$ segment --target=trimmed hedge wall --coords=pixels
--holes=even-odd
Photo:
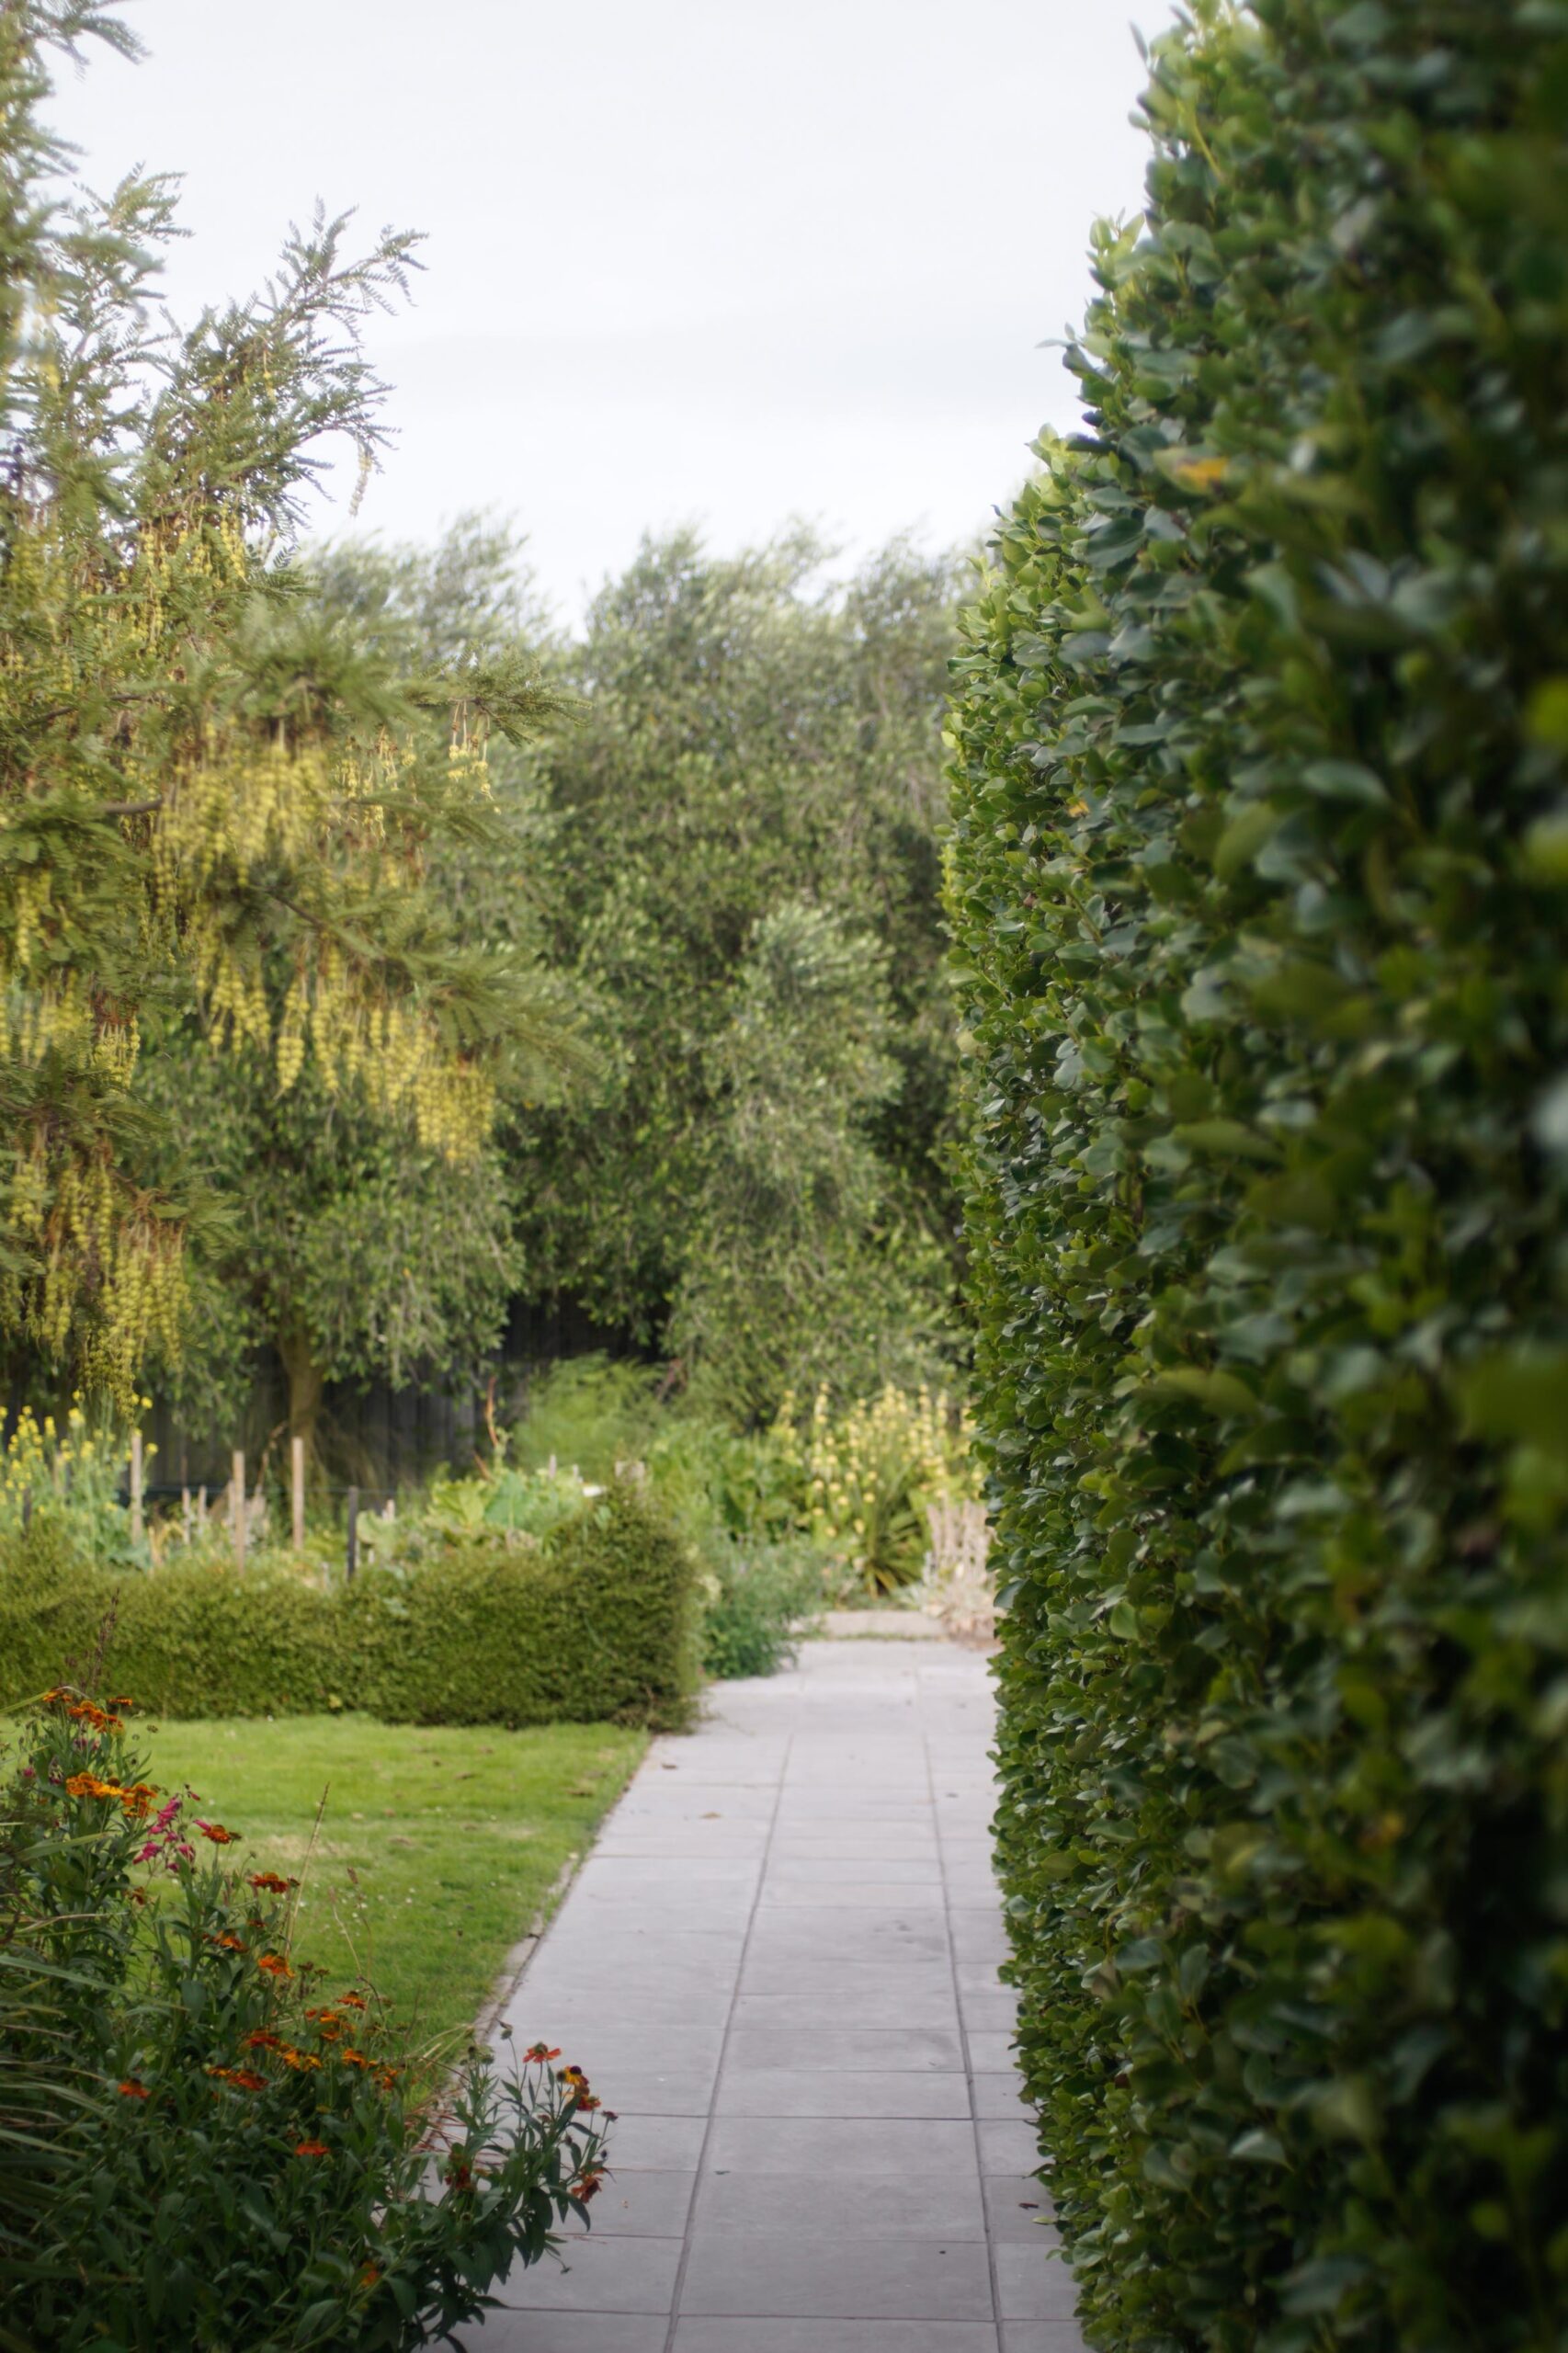
[[[1005,1590],[1000,1855],[1010,1903],[1023,2047],[1090,2336],[1113,2348],[1561,2348],[1568,2340],[1568,7],[1551,0],[1203,0],[1152,56],[1149,225],[1098,238],[1099,294],[1073,359],[1090,415],[1006,516],[957,673],[951,905],[974,1085],[969,1237]]]
[[[114,1618],[105,1672],[143,1708],[185,1717],[302,1713],[335,1706],[361,1708],[391,1721],[520,1725],[553,1721],[635,1721],[666,1728],[684,1721],[698,1683],[696,1563],[672,1527],[632,1485],[619,1485],[555,1529],[537,1549],[479,1537],[453,1544],[403,1575],[368,1569],[344,1590],[325,1593],[282,1571],[177,1565],[150,1576],[100,1571],[75,1559],[41,1516],[28,1541],[0,1560],[0,1705],[14,1704],[60,1677],[66,1656],[90,1656],[112,1605]]]

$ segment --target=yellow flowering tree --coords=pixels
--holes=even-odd
[[[98,0],[23,0],[0,11],[0,403],[8,461],[0,490],[0,1343],[11,1355],[31,1350],[124,1402],[150,1347],[177,1347],[190,1201],[159,1177],[158,1120],[130,1088],[149,1003],[191,1000],[211,1044],[266,1052],[284,1093],[311,1057],[322,1086],[405,1125],[422,1148],[464,1159],[488,1132],[495,1064],[520,1044],[546,1056],[562,1047],[560,1015],[529,963],[465,945],[423,883],[433,843],[488,827],[484,745],[492,728],[517,733],[551,706],[547,690],[515,659],[411,676],[307,597],[290,553],[307,492],[342,443],[368,471],[381,450],[383,391],[360,347],[364,319],[404,289],[414,240],[388,233],[364,258],[345,256],[343,221],[290,232],[277,276],[257,297],[169,330],[153,309],[160,248],[173,231],[171,188],[154,176],[129,179],[106,200],[60,204],[51,194],[63,158],[40,120],[51,55],[92,37],[131,45]]]

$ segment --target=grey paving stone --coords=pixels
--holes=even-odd
[[[551,2018],[567,2019],[572,2027],[585,2031],[594,2021],[612,2018],[619,2027],[640,2027],[649,2033],[668,2027],[701,2028],[723,2021],[731,1998],[731,1982],[661,1978],[630,1984],[585,1983],[557,1973],[535,1990],[535,1998],[529,1998],[532,1977],[506,2014],[515,2034],[527,2043],[539,2039],[548,2003]],[[559,2043],[560,2033],[551,2033],[547,2040]]]
[[[1006,2323],[1002,2330],[1002,2353],[1085,2353],[1085,2343],[1076,2323],[1072,2321]]]
[[[960,2005],[966,2028],[971,2031],[1011,2032],[1017,2017],[1017,1996],[1011,1989],[993,1984],[981,1992],[960,1988]]]
[[[801,2032],[791,2028],[742,2023],[733,2025],[724,2052],[727,2070],[790,2068],[801,2072],[962,2070],[963,2055],[960,2036],[947,2029],[816,2026]]]
[[[1045,2246],[1004,2242],[994,2248],[999,2316],[1009,2321],[1072,2321],[1076,2313],[1076,2288],[1073,2274],[1060,2256]]]
[[[568,2238],[580,2234],[597,2237],[629,2234],[665,2238],[681,2236],[687,2228],[697,2177],[694,2170],[633,2170],[615,2167],[592,2203],[589,2219],[566,2225]]]
[[[1054,2210],[1049,2196],[1040,2181],[1022,2172],[1004,2175],[986,2174],[983,2186],[989,2234],[994,2244],[1010,2242],[1053,2247],[1060,2244],[1052,2221]]]
[[[705,1897],[717,1891],[754,1893],[760,1878],[760,1861],[708,1855],[674,1864],[665,1859],[618,1854],[599,1848],[581,1869],[572,1885],[570,1900],[574,1904],[607,1893],[622,1899],[628,1892],[679,1895],[699,1892]]]
[[[803,2037],[821,2030],[859,2031],[863,2027],[890,2029],[895,2019],[899,2030],[940,2029],[957,2032],[959,2011],[949,1972],[938,1968],[926,1972],[899,1971],[897,1984],[890,1990],[885,1972],[869,1972],[850,1986],[840,1983],[831,1997],[822,1990],[753,1991],[751,1977],[744,1978],[733,2010],[735,2028],[755,2026],[776,2029],[797,2029]],[[825,2029],[829,2016],[834,2027]]]
[[[966,2179],[975,2172],[973,2128],[956,2121],[878,2120],[846,2117],[828,2120],[729,2117],[714,2119],[705,2164],[718,2170],[744,2170],[759,2174],[817,2171],[824,2175],[941,2175]]]
[[[815,2173],[797,2175],[706,2172],[699,2175],[693,2211],[693,2227],[765,2236],[791,2235],[806,2247],[822,2238],[900,2237],[947,2244],[959,2240],[983,2241],[985,2234],[984,2210],[975,2177],[824,2177]]]
[[[1012,2032],[1002,2030],[976,2030],[966,2018],[967,2037],[970,2064],[977,2072],[1012,2072],[1016,2064]]]
[[[495,2312],[485,2322],[459,2332],[457,2341],[466,2353],[664,2353],[669,2323],[666,2315],[627,2315],[597,2313],[522,2312],[514,2309]]]
[[[983,2121],[978,2128],[982,2170],[985,2173],[1026,2173],[1039,2162],[1039,2141],[1032,2120]]]
[[[644,2067],[603,2068],[591,2078],[595,2089],[618,2118],[629,2111],[642,2116],[705,2117],[710,2111],[717,2074],[716,2063],[696,2069],[681,2071]]]
[[[818,1966],[836,1954],[843,1962],[945,1959],[948,1954],[948,1915],[908,1905],[854,1911],[846,1908],[815,1906],[758,1911],[747,1951],[748,1962],[807,1961]]]
[[[868,1881],[867,1862],[875,1862],[874,1882],[884,1886],[931,1888],[940,1892],[943,1886],[941,1866],[935,1853],[915,1857],[891,1857],[873,1844],[858,1856],[800,1856],[777,1847],[769,1857],[767,1877],[769,1891],[775,1893],[783,1887],[803,1887],[820,1890],[835,1886],[858,1886]]]
[[[506,2306],[526,2312],[667,2314],[671,2307],[682,2245],[681,2238],[604,2237],[574,2238],[563,2250],[564,2263],[546,2260],[512,2278],[503,2293]]]
[[[573,1902],[562,1915],[564,1946],[586,1944],[598,1936],[656,1938],[664,1931],[687,1937],[710,1936],[734,1949],[744,1938],[755,1901],[754,1891],[698,1890],[684,1897],[674,1888],[655,1893],[594,1891]]]
[[[930,2321],[834,2321],[830,2335],[817,2320],[683,2317],[677,2324],[673,2342],[674,2353],[996,2353],[998,2339],[993,2324]]]
[[[892,1910],[940,1912],[948,1901],[939,1879],[885,1881],[881,1878],[804,1882],[780,1878],[770,1871],[761,1893],[762,1909],[820,1909]]]
[[[683,2171],[696,2169],[700,2160],[707,2126],[707,2117],[653,2115],[624,2109],[619,2109],[612,2131],[609,2152],[611,2165],[618,2169]]]
[[[763,1959],[749,1951],[740,1973],[738,1992],[743,2002],[749,1995],[791,1996],[814,2003],[819,2023],[857,2021],[869,2015],[885,2023],[915,2022],[909,2005],[940,1997],[947,2016],[957,2018],[951,1969],[946,1955],[852,1961],[825,1951],[798,1951],[777,1958]]]
[[[744,2069],[726,2064],[719,2078],[713,2110],[718,2116],[836,2118],[848,2114],[867,2119],[967,2119],[971,2113],[968,2078],[964,2074],[927,2070],[832,2073],[774,2069]]]
[[[884,1824],[850,1831],[822,1824],[813,1828],[778,1827],[771,1841],[770,1860],[776,1869],[800,1861],[826,1860],[843,1865],[848,1871],[862,1868],[867,1859],[916,1863],[927,1870],[940,1871],[941,1849],[934,1829],[916,1823],[900,1825]]]
[[[1027,2097],[1021,2077],[1012,2069],[1004,2072],[978,2073],[973,2076],[974,2115],[983,2120],[1015,2120],[1022,2109],[1027,2109]]]
[[[901,2239],[824,2240],[806,2252],[793,2237],[744,2235],[732,2232],[712,2233],[697,2227],[681,2290],[681,2314],[904,2320],[991,2320],[993,2313],[989,2266],[984,2244],[973,2241],[930,2244]]]

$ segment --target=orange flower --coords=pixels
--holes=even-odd
[[[377,2070],[375,2078],[378,2086],[383,2092],[389,2092],[395,2088],[400,2072],[395,2066],[384,2065]]]
[[[562,2055],[559,2048],[548,2048],[541,2042],[536,2042],[524,2052],[524,2058],[528,2061],[542,2063],[553,2061]]]
[[[571,2194],[581,2203],[587,2203],[598,2193],[605,2177],[605,2170],[601,2168],[591,2168],[583,2173]]]
[[[151,1801],[161,1793],[157,1787],[144,1782],[138,1782],[120,1791],[121,1807],[129,1819],[140,1821],[145,1818],[150,1809]]]
[[[108,1704],[112,1709],[133,1711],[135,1703],[130,1697],[120,1696],[110,1698]]]
[[[214,1845],[223,1846],[235,1841],[237,1835],[220,1824],[212,1824],[198,1819],[194,1826]]]
[[[209,1939],[222,1949],[238,1953],[244,1953],[247,1949],[241,1938],[229,1932],[214,1933]]]
[[[364,1997],[353,1991],[343,1994],[338,1999],[338,2007],[348,2008],[363,2011],[367,2006]]]
[[[68,1700],[70,1696],[68,1690],[62,1687],[55,1687],[42,1694],[40,1704],[46,1705]]]
[[[294,2144],[293,2153],[299,2156],[312,2157],[328,2155],[330,2152],[327,2144],[318,2140],[305,2140]]]
[[[210,2064],[204,2071],[210,2076],[246,2091],[256,2091],[266,2088],[266,2079],[255,2071],[242,2068],[236,2069]]]
[[[253,1889],[271,1893],[285,1893],[300,1884],[296,1879],[283,1877],[272,1871],[266,1871],[250,1876],[248,1883]]]
[[[557,2072],[557,2081],[569,2086],[574,2094],[580,2097],[587,2094],[589,2088],[588,2080],[581,2068],[569,2064]]]
[[[242,2039],[244,2047],[255,2050],[279,2051],[282,2047],[281,2039],[270,2030],[257,2029],[248,2033]]]
[[[319,2070],[322,2063],[314,2054],[303,2052],[292,2045],[280,2042],[278,2047],[278,2053],[287,2066],[297,2072]]]
[[[367,2263],[363,2268],[358,2277],[358,2284],[363,2289],[371,2290],[379,2283],[381,2274],[380,2268],[373,2263]]]
[[[463,2192],[472,2189],[473,2182],[473,2175],[471,2167],[464,2157],[454,2154],[446,2171],[445,2177],[448,2184],[457,2191]]]
[[[286,1959],[277,1953],[266,1952],[257,1958],[256,1966],[262,1972],[283,1979],[291,1979],[295,1973],[292,1968]]]
[[[74,1798],[90,1797],[97,1799],[123,1799],[127,1793],[119,1784],[103,1779],[90,1772],[81,1772],[68,1778],[65,1785],[67,1796]]]
[[[368,2067],[369,2063],[365,2054],[354,2048],[346,2046],[340,2052],[338,2055],[345,2065],[364,2069]]]
[[[118,2087],[120,2096],[132,2099],[146,2100],[152,2097],[149,2090],[137,2079],[127,2079],[120,2082]]]

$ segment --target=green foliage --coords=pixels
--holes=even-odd
[[[958,668],[952,907],[975,1080],[969,1232],[1006,1621],[1000,1837],[1022,1996],[1021,2043],[1091,2334],[1125,2352],[1557,2347],[1568,2324],[1568,1787],[1563,1763],[1568,1388],[1568,1001],[1562,986],[1568,576],[1566,15],[1540,0],[1339,6],[1339,0],[1205,1],[1153,51],[1148,226],[1098,238],[1100,292],[1073,358],[1090,415],[1006,517]]]
[[[770,1436],[793,1487],[797,1521],[822,1551],[825,1578],[845,1597],[889,1592],[919,1579],[930,1546],[929,1506],[975,1499],[978,1475],[969,1419],[944,1392],[903,1392],[889,1382],[874,1399],[860,1399],[835,1415],[825,1385],[818,1391],[803,1429],[796,1428],[790,1398]]]
[[[0,2014],[6,2093],[47,2068],[54,2097],[25,2106],[34,2161],[30,2197],[0,2211],[9,2327],[62,2353],[110,2342],[131,2353],[216,2353],[232,2345],[388,2353],[426,2344],[481,2313],[517,2261],[536,2261],[598,2186],[604,2148],[589,2088],[536,2060],[506,2080],[474,2055],[432,2137],[403,2046],[370,1988],[329,1994],[290,1961],[293,1881],[199,1865],[194,1847],[231,1843],[227,1825],[199,1819],[187,1796],[161,1800],[119,1717],[70,1692],[56,1692],[26,1727],[0,1789]]]
[[[717,1679],[771,1675],[792,1655],[800,1624],[820,1608],[823,1597],[823,1561],[814,1545],[800,1540],[762,1546],[727,1539],[710,1545],[704,1556],[707,1593],[702,1622],[702,1658],[705,1673]]]
[[[696,1686],[696,1563],[677,1529],[635,1488],[620,1484],[554,1522],[543,1540],[486,1529],[421,1545],[413,1563],[383,1566],[369,1559],[351,1584],[319,1585],[278,1560],[255,1562],[243,1574],[220,1559],[180,1560],[153,1574],[117,1575],[83,1559],[63,1529],[41,1518],[27,1537],[0,1541],[0,1705],[15,1705],[53,1681],[68,1658],[88,1658],[107,1620],[109,1669],[147,1708],[186,1717],[302,1713],[349,1705],[398,1722],[512,1724],[616,1720],[672,1725],[683,1721]]]
[[[951,569],[895,547],[835,596],[812,586],[824,551],[803,536],[728,562],[683,535],[645,549],[592,608],[585,643],[562,657],[562,679],[585,698],[574,725],[552,733],[535,758],[541,829],[537,870],[553,957],[595,1010],[598,1084],[566,1107],[513,1118],[506,1128],[532,1295],[570,1295],[601,1325],[642,1347],[676,1346],[704,1391],[743,1414],[776,1405],[795,1346],[837,1354],[835,1377],[862,1386],[884,1374],[888,1346],[913,1322],[907,1353],[929,1363],[949,1281],[950,1186],[940,1164],[952,1066],[951,1021],[941,981],[936,836],[940,700],[952,628]],[[759,1208],[776,1222],[765,1260],[751,1219]]]
[[[308,1062],[318,1084],[413,1135],[421,1153],[462,1161],[487,1133],[498,1063],[561,1046],[559,1009],[527,959],[472,944],[423,882],[433,843],[493,832],[483,753],[489,729],[516,733],[557,704],[525,662],[476,658],[414,673],[308,597],[289,555],[304,498],[339,438],[371,467],[384,441],[381,385],[361,349],[364,319],[405,289],[415,240],[391,233],[361,259],[345,255],[343,220],[290,233],[277,275],[256,299],[172,326],[157,302],[160,255],[176,230],[170,183],[136,174],[106,199],[69,202],[41,117],[50,51],[89,31],[128,45],[98,7],[19,0],[0,25],[0,411],[11,462],[0,509],[0,1348],[63,1367],[127,1404],[148,1351],[178,1352],[187,1230],[220,1235],[224,1222],[180,1154],[180,1120],[132,1092],[144,1015],[169,1002],[189,1008],[211,1048],[248,1048],[285,1098]]]
[[[678,1531],[630,1483],[622,1482],[554,1529],[542,1545],[479,1538],[455,1540],[406,1574],[366,1573],[345,1597],[347,1637],[357,1677],[356,1700],[392,1722],[526,1724],[554,1721],[625,1721],[675,1728],[687,1720],[698,1676],[696,1564]]]

